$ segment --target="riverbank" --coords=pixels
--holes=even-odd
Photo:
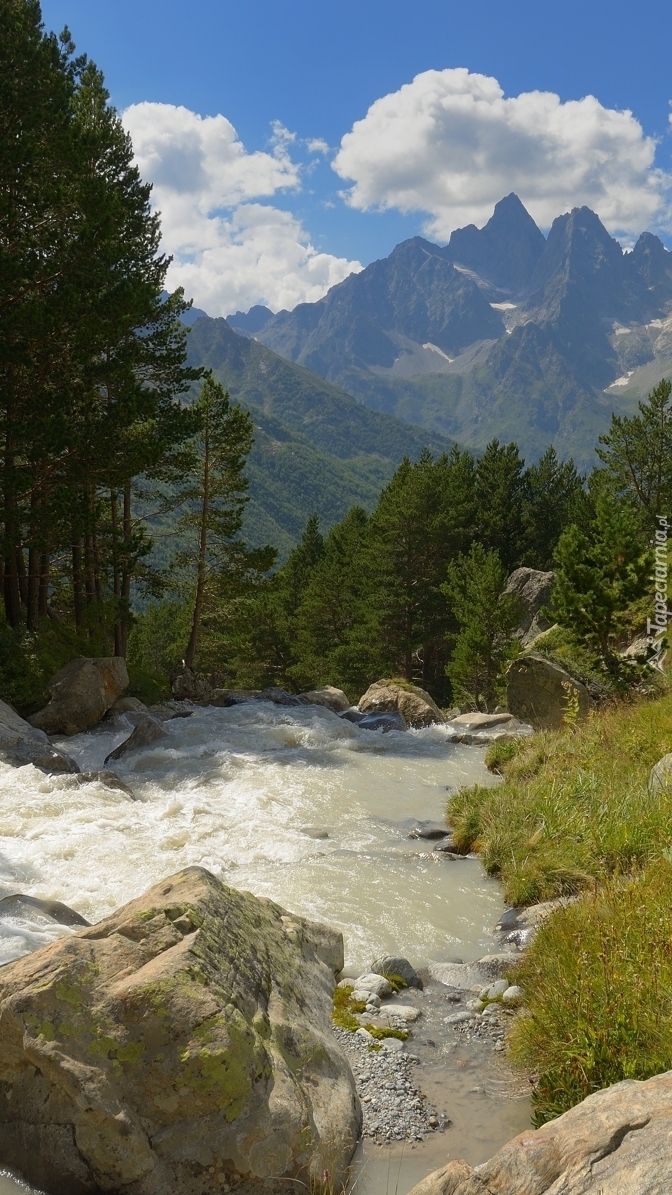
[[[137,799],[96,782],[0,765],[0,884],[5,894],[18,891],[67,904],[94,922],[165,875],[194,862],[210,869],[234,887],[272,898],[288,909],[344,930],[348,968],[357,974],[383,953],[406,954],[418,968],[455,959],[474,960],[497,949],[495,926],[504,906],[499,882],[486,876],[477,857],[454,860],[434,850],[435,841],[408,837],[417,821],[442,821],[447,791],[469,784],[499,784],[485,769],[483,749],[449,742],[441,725],[404,733],[363,731],[319,707],[284,708],[258,702],[230,708],[194,708],[191,717],[165,723],[167,736],[116,762],[120,775]],[[528,1092],[513,1091],[489,1069],[501,1056],[442,1022],[457,1007],[448,1000],[446,986],[428,977],[421,1016],[405,1051],[421,1060],[403,1064],[429,1107],[453,1121],[443,1132],[432,1125],[422,1141],[376,1145],[374,1136],[365,1138],[360,1151],[364,1173],[357,1190],[384,1190],[390,1150],[405,1149],[412,1160],[407,1190],[445,1157],[466,1154],[476,1165],[529,1123]],[[0,943],[8,960],[71,930],[25,912],[0,924]],[[129,725],[123,718],[66,741],[85,773],[101,768],[105,756],[129,735]]]
[[[448,817],[461,850],[478,850],[489,873],[501,879],[509,904],[520,906],[569,894],[578,898],[552,915],[538,931],[514,975],[524,992],[525,1012],[517,1018],[509,1039],[513,1058],[536,1077],[533,1095],[536,1124],[541,1124],[601,1088],[625,1078],[643,1079],[672,1068],[672,979],[668,950],[672,927],[672,867],[669,854],[672,828],[672,786],[649,786],[650,770],[672,747],[672,696],[608,709],[566,731],[540,734],[530,742],[491,748],[487,759],[504,777],[499,788],[474,787],[460,791],[449,803]]]

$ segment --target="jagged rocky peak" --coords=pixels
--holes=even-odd
[[[609,234],[597,215],[589,207],[583,206],[557,217],[552,226],[543,253],[538,262],[531,283],[531,290],[541,288],[554,275],[566,276],[571,273],[574,280],[587,284],[591,290],[606,285],[620,285],[623,255],[620,244]]]
[[[273,317],[273,313],[268,307],[258,304],[251,307],[247,313],[239,311],[226,317],[229,324],[238,331],[252,335],[263,328]]]
[[[512,193],[496,203],[492,217],[481,230],[473,224],[454,231],[444,251],[445,255],[456,264],[471,270],[498,288],[516,294],[528,285],[546,244],[544,236],[516,194]]]
[[[663,285],[669,289],[672,284],[672,253],[667,250],[659,238],[650,232],[643,232],[636,243],[631,254],[626,259],[632,271],[636,272],[649,287],[656,287]]]

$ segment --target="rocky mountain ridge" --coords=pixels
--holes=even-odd
[[[583,206],[556,218],[546,239],[513,193],[498,203],[490,220],[481,230],[472,225],[454,232],[445,247],[416,236],[396,247],[391,254],[335,286],[319,301],[271,316],[262,308],[229,317],[233,326],[293,362],[313,371],[370,407],[432,429],[479,449],[494,436],[517,440],[528,459],[537,458],[552,441],[561,453],[589,466],[596,437],[606,429],[612,411],[627,412],[672,367],[672,255],[655,235],[644,231],[630,253],[611,237],[595,213]]]

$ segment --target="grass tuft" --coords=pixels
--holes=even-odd
[[[513,1060],[534,1072],[534,1121],[537,1126],[558,1115],[597,1090],[625,1079],[644,1079],[672,1068],[672,865],[661,856],[645,872],[627,880],[614,877],[582,899],[556,912],[541,928],[512,978],[524,989],[526,1006],[515,1022],[509,1039]]]
[[[447,814],[459,851],[480,850],[486,870],[501,878],[509,904],[523,905],[581,891],[614,875],[624,875],[647,866],[672,840],[672,786],[653,796],[646,787],[650,768],[672,747],[672,695],[655,700],[611,707],[566,732],[544,732],[522,742],[506,761],[501,753],[496,758],[505,782],[494,788],[475,787],[458,791],[449,802]]]

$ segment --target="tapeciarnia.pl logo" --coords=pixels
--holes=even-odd
[[[653,579],[655,583],[655,595],[654,618],[647,618],[647,641],[651,655],[647,663],[662,672],[664,659],[667,653],[667,633],[668,621],[672,615],[672,611],[668,610],[668,520],[666,515],[658,515],[654,541],[655,562]]]

